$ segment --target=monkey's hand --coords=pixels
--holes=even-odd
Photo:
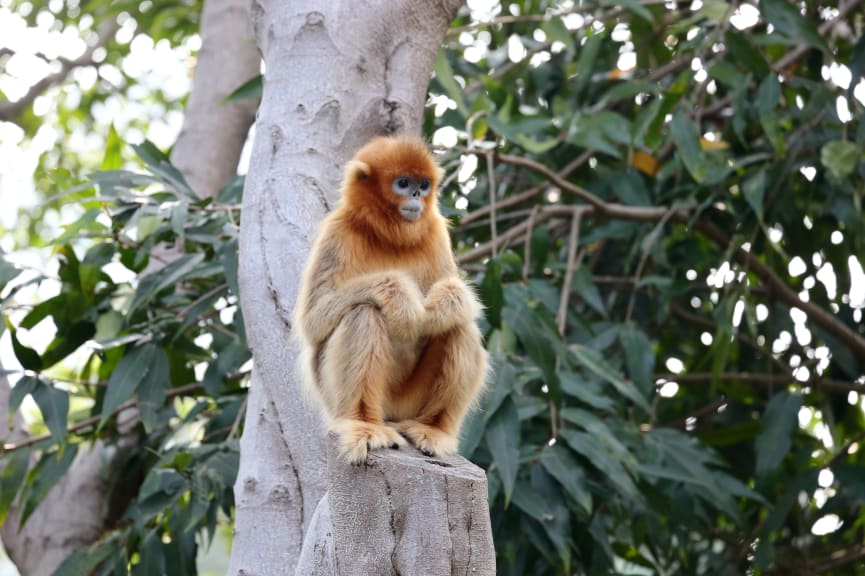
[[[372,280],[368,289],[369,295],[373,303],[380,311],[390,334],[398,339],[409,340],[415,340],[420,336],[425,312],[422,295],[418,286],[407,274],[399,271],[391,271],[363,277]]]
[[[425,316],[423,327],[423,334],[432,336],[446,332],[460,325],[472,322],[480,315],[482,308],[472,290],[458,277],[449,277],[438,281],[432,286],[426,296],[424,303]]]

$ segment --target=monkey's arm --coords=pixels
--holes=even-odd
[[[444,333],[453,329],[458,326],[473,322],[481,315],[482,307],[474,293],[464,281],[457,276],[450,276],[436,282],[429,290],[424,301],[425,316],[421,334],[433,336]]]
[[[343,281],[338,280],[343,271],[342,251],[339,241],[330,237],[314,247],[301,290],[296,319],[297,326],[308,342],[316,346],[327,340],[345,314],[355,306],[370,305],[380,310],[390,333],[399,338],[413,339],[418,334],[424,313],[423,297],[416,283],[404,272],[393,270],[360,275]]]

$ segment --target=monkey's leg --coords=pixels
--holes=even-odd
[[[358,464],[365,461],[369,449],[404,446],[405,441],[397,432],[384,424],[382,411],[384,392],[391,377],[393,358],[388,334],[383,316],[373,306],[361,305],[347,311],[328,341],[320,364],[322,393],[332,419],[329,428],[338,434],[342,456],[351,463]]]
[[[416,369],[404,386],[407,394],[425,394],[427,399],[419,414],[414,419],[399,421],[393,425],[425,454],[436,456],[457,453],[459,429],[466,414],[483,389],[487,366],[487,355],[481,344],[481,339],[478,329],[473,323],[458,326],[452,330],[431,339]]]

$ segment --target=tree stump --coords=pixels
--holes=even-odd
[[[451,575],[493,576],[495,572],[495,556],[489,515],[486,477],[483,470],[459,456],[440,458],[427,457],[412,447],[369,452],[367,465],[353,466],[338,460],[334,438],[330,437],[328,444],[328,491],[319,503],[306,536],[296,572],[296,576],[428,576]]]

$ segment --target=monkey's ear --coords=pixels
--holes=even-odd
[[[350,160],[346,167],[346,180],[350,182],[355,181],[364,180],[371,175],[371,168],[367,163],[357,160]]]

